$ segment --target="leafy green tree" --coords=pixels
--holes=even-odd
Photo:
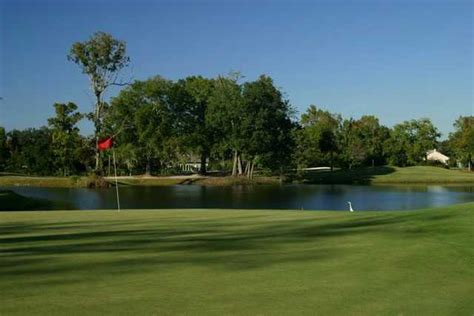
[[[371,165],[373,166],[385,163],[383,144],[385,140],[389,138],[389,129],[380,125],[378,119],[374,116],[363,116],[358,120],[349,119],[343,121],[340,141],[341,153],[344,164],[350,168],[352,167],[364,165]]]
[[[52,150],[57,166],[62,170],[61,174],[65,176],[69,175],[76,170],[74,170],[74,161],[78,155],[78,153],[81,149],[79,130],[79,128],[75,125],[82,119],[83,115],[75,111],[78,109],[75,103],[70,102],[66,104],[60,103],[54,103],[55,112],[56,116],[47,120],[52,132]]]
[[[341,128],[340,139],[339,139],[341,151],[340,158],[341,162],[350,169],[360,166],[364,163],[368,156],[368,145],[364,142],[365,140],[359,122],[352,119],[344,120]]]
[[[9,171],[34,175],[49,175],[54,174],[54,163],[52,158],[53,156],[51,149],[52,139],[51,131],[45,127],[37,129],[31,128],[23,130],[12,130],[7,133],[7,147],[10,153],[10,158],[6,170]]]
[[[244,104],[242,96],[242,87],[238,82],[240,76],[235,74],[228,77],[218,77],[215,81],[213,90],[209,99],[208,110],[206,117],[209,128],[215,132],[215,136],[219,141],[214,144],[214,151],[219,153],[224,156],[230,151],[233,155],[233,160],[232,175],[236,176],[243,173],[240,158],[245,145],[245,137],[242,126],[244,114]]]
[[[175,114],[176,113],[170,101],[170,90],[172,86],[171,82],[160,77],[156,77],[143,81],[136,81],[130,86],[120,92],[118,96],[113,99],[110,113],[106,119],[106,126],[115,136],[117,147],[130,143],[135,146],[139,162],[143,162],[145,166],[145,173],[149,175],[152,171],[152,166],[156,165],[160,168],[170,161],[174,154],[177,146],[175,136],[180,123]]]
[[[307,111],[301,117],[301,124],[302,128],[299,132],[297,138],[297,158],[299,167],[307,167],[316,166],[324,164],[329,164],[332,171],[334,166],[336,156],[339,150],[338,141],[341,123],[342,119],[340,115],[331,113],[318,108],[314,105],[310,105]]]
[[[9,155],[9,153],[7,147],[7,135],[5,129],[6,128],[0,127],[0,170],[4,170],[8,161]]]
[[[126,54],[126,46],[125,42],[115,39],[109,34],[102,32],[96,32],[89,40],[82,42],[75,42],[71,48],[67,58],[80,66],[84,74],[89,77],[92,91],[96,99],[94,111],[87,116],[94,122],[95,130],[96,147],[95,152],[95,169],[97,173],[100,168],[100,152],[97,147],[98,142],[101,134],[102,123],[106,106],[103,100],[103,94],[108,87],[115,85],[125,85],[117,80],[119,71],[129,64],[129,58]]]
[[[474,141],[474,116],[461,116],[454,122],[455,132],[450,135],[449,139],[456,157],[463,163],[467,164],[468,170],[473,171]]]
[[[244,145],[243,152],[246,159],[245,174],[252,179],[255,166],[257,164],[270,170],[282,172],[289,167],[291,154],[293,147],[293,140],[291,136],[294,125],[291,121],[291,116],[293,112],[288,101],[284,99],[281,92],[274,85],[273,81],[270,77],[262,75],[256,81],[244,83],[242,91],[243,105],[244,110],[241,122],[242,124],[241,130],[244,137],[242,141]]]
[[[390,163],[394,165],[401,166],[413,165],[418,164],[426,160],[428,150],[436,148],[438,143],[437,140],[441,134],[428,118],[422,118],[424,119],[406,121],[396,125],[394,127],[390,134],[390,139],[385,142],[385,150],[388,154]]]
[[[206,118],[209,111],[209,102],[213,89],[213,80],[197,76],[193,76],[180,80],[174,84],[173,91],[171,97],[174,104],[174,108],[177,112],[177,118],[180,122],[180,130],[178,131],[181,141],[185,147],[198,154],[200,158],[200,165],[199,174],[206,174],[206,163],[211,153],[215,140],[215,133],[209,122]]]
[[[126,143],[121,145],[116,148],[117,160],[124,164],[127,169],[129,177],[130,175],[131,177],[133,169],[136,167],[139,160],[138,157],[138,152],[136,147],[131,143]]]

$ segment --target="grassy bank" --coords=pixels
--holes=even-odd
[[[164,186],[186,184],[212,185],[223,186],[241,184],[276,184],[280,183],[278,177],[255,177],[252,181],[244,177],[216,176],[211,177],[191,175],[189,176],[162,176],[145,177],[141,176],[127,177],[119,177],[118,182],[122,185],[151,186]],[[88,187],[91,180],[87,177],[45,177],[23,176],[12,176],[0,176],[0,186],[25,186],[48,187]],[[106,180],[113,185],[116,180],[112,177],[107,177]]]
[[[349,170],[340,170],[332,172],[307,172],[303,177],[305,182],[310,183],[333,184],[469,184],[474,185],[474,173],[461,170],[453,170],[436,167],[422,166],[404,167],[406,168],[383,166],[385,167],[368,168],[364,168]]]
[[[474,172],[469,172],[458,170],[450,170],[437,167],[419,166],[402,168],[384,166],[386,167],[366,168],[347,170],[340,170],[332,172],[324,171],[306,172],[299,180],[304,183],[335,184],[461,184],[474,185]],[[232,185],[261,184],[280,184],[280,177],[271,177],[257,176],[252,181],[244,177],[218,176],[203,176],[191,175],[189,176],[170,176],[148,177],[139,176],[127,177],[119,177],[119,183],[123,185],[158,186],[189,184],[225,186]],[[87,177],[37,177],[15,176],[0,176],[0,186],[27,186],[50,187],[87,187],[90,183],[91,179]],[[110,177],[106,180],[113,184],[115,179]]]
[[[0,186],[25,186],[48,187],[87,187],[89,183],[90,178],[86,177],[79,177],[75,176],[71,177],[48,177],[30,176],[8,175],[0,175]]]
[[[292,315],[472,315],[474,308],[472,297],[474,290],[472,267],[474,235],[472,231],[474,216],[474,203],[436,209],[408,212],[348,212],[192,210],[182,211],[128,211],[119,213],[110,211],[26,212],[0,213],[0,283],[3,289],[0,310],[1,315],[28,314],[42,315],[95,314],[227,315],[231,314]]]

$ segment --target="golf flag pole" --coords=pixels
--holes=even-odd
[[[120,211],[120,206],[119,189],[117,177],[116,162],[115,155],[115,151],[112,147],[113,159],[114,167],[115,181],[116,193],[117,203],[117,207],[119,213]]]
[[[115,151],[113,147],[113,137],[114,136],[99,140],[98,145],[98,150],[100,151],[104,151],[110,149],[112,149],[113,161],[114,166],[115,184],[116,189],[117,209],[119,213],[120,211],[120,206],[119,189],[117,175],[116,160],[115,155]]]

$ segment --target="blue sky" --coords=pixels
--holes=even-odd
[[[473,1],[410,1],[406,0],[378,1],[182,1],[103,1],[48,0],[42,1],[0,0],[0,97],[0,124],[9,130],[15,128],[40,127],[53,113],[52,103],[72,101],[79,105],[81,111],[91,110],[93,102],[86,76],[66,57],[70,47],[76,41],[83,41],[96,31],[105,31],[127,42],[131,65],[123,74],[124,78],[144,79],[157,74],[172,79],[198,74],[211,77],[234,70],[241,72],[248,81],[262,74],[270,75],[286,95],[300,115],[311,103],[350,118],[370,114],[378,116],[383,124],[390,126],[407,119],[429,117],[446,137],[452,129],[452,123],[459,115],[474,115],[473,89],[473,12]],[[91,124],[84,122],[80,125],[84,134],[92,132]],[[118,90],[111,90],[107,97],[115,95]]]

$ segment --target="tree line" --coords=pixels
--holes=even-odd
[[[94,111],[79,114],[77,105],[71,102],[54,104],[55,114],[43,128],[7,131],[0,127],[0,170],[30,174],[47,175],[110,174],[110,152],[98,152],[97,145],[101,138],[112,136],[120,174],[141,174],[178,173],[181,165],[190,161],[198,161],[200,174],[208,173],[208,167],[238,176],[252,178],[256,170],[272,174],[283,174],[312,167],[325,166],[351,169],[359,167],[386,165],[407,166],[426,163],[427,151],[435,148],[451,157],[450,163],[460,163],[472,168],[472,156],[474,152],[474,116],[462,116],[454,123],[455,131],[443,142],[439,141],[440,133],[428,118],[402,122],[391,128],[381,125],[377,117],[368,115],[357,119],[344,117],[312,105],[299,118],[287,99],[269,76],[263,75],[256,80],[243,82],[238,73],[212,78],[193,76],[173,81],[159,76],[130,83],[118,80],[118,73],[129,64],[125,43],[115,39],[109,34],[98,32],[87,41],[74,43],[67,58],[76,63],[89,78],[95,101]],[[94,135],[86,137],[80,134],[77,125],[81,119],[90,119],[94,125]],[[114,85],[124,86],[117,96],[107,102],[102,99],[107,88]]]
[[[137,81],[120,92],[107,107],[101,137],[115,134],[114,143],[120,174],[145,174],[180,173],[179,166],[186,162],[198,160],[200,164],[199,172],[204,174],[208,171],[206,166],[237,176],[252,177],[256,169],[269,174],[283,174],[304,168],[324,166],[346,169],[385,165],[406,166],[426,164],[426,152],[434,147],[449,157],[453,167],[458,162],[472,169],[472,155],[474,147],[474,116],[460,117],[454,124],[455,130],[447,140],[439,141],[440,134],[435,126],[427,119],[405,121],[390,128],[383,126],[375,116],[343,119],[340,115],[311,105],[298,121],[293,119],[294,113],[289,104],[267,76],[263,76],[255,81],[239,84],[232,78],[207,79],[202,77],[190,77],[174,82],[158,77],[143,81]],[[55,117],[48,119],[48,126],[7,131],[0,126],[0,170],[35,175],[62,175],[66,176],[92,173],[95,169],[95,136],[82,136],[76,124],[87,116],[78,112],[75,103],[55,103]],[[100,170],[102,174],[110,173],[110,152],[104,152],[100,157]]]

